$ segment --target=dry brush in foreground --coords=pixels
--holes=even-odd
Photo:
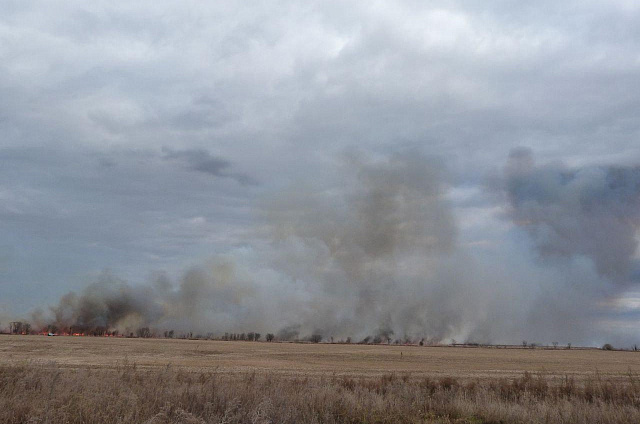
[[[52,366],[25,365],[0,367],[0,423],[141,423],[155,424],[174,423],[493,423],[640,423],[640,380],[631,375],[624,381],[602,378],[596,375],[578,383],[571,378],[527,373],[516,379],[459,380],[448,377],[435,379],[390,375],[375,378],[327,377],[291,377],[269,374],[235,374],[211,372],[191,372],[173,368],[140,369],[134,365],[126,365],[113,369],[58,369]]]

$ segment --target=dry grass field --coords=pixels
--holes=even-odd
[[[629,373],[640,374],[640,353],[625,351],[604,351],[597,349],[517,349],[434,346],[429,347],[344,344],[274,343],[258,342],[90,337],[0,336],[0,357],[5,365],[28,362],[57,367],[73,367],[112,368],[127,362],[142,368],[172,366],[196,371],[216,369],[220,372],[270,372],[288,375],[325,375],[378,376],[390,373],[408,373],[415,377],[428,376],[434,377],[443,376],[475,378],[520,376],[524,371],[576,376],[592,375],[596,372],[607,377],[626,377]]]
[[[350,345],[81,337],[0,336],[0,423],[115,423],[316,422],[412,422],[502,423],[521,422],[570,423],[596,422],[605,423],[640,423],[640,353],[630,352],[574,349],[568,350]]]

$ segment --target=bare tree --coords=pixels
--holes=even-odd
[[[274,339],[274,334],[270,333],[267,333],[266,337],[266,341],[268,342],[272,342]]]
[[[150,327],[141,327],[137,329],[136,332],[137,337],[144,338],[150,338],[151,336],[151,332],[149,328]]]
[[[25,332],[25,323],[17,321],[15,322],[10,322],[10,333],[13,334],[24,334]]]
[[[323,336],[320,334],[312,334],[309,339],[310,341],[314,343],[318,343],[321,341],[322,341]]]

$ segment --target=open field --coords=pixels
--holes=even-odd
[[[564,350],[348,345],[77,337],[0,336],[0,423],[7,423],[263,423],[530,423],[640,423],[640,353],[596,350]]]
[[[601,376],[624,377],[630,372],[640,374],[640,352],[618,351],[604,351],[597,349],[520,349],[400,346],[344,344],[281,343],[195,340],[88,337],[0,336],[0,357],[4,364],[16,364],[28,361],[45,365],[52,364],[56,367],[73,367],[112,368],[125,362],[133,363],[142,368],[172,366],[196,371],[216,369],[220,372],[272,372],[288,375],[326,375],[377,376],[390,373],[408,373],[414,376],[444,376],[482,378],[493,377],[513,377],[521,375],[524,371],[576,376],[580,377],[598,372]]]

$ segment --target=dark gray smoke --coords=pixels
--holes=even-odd
[[[443,265],[456,250],[456,227],[451,209],[445,198],[446,189],[442,177],[443,169],[436,162],[417,154],[394,154],[377,161],[346,160],[344,185],[341,190],[325,191],[301,188],[273,200],[266,209],[267,221],[273,237],[273,260],[279,271],[298,284],[309,287],[311,296],[307,301],[308,312],[303,311],[295,317],[304,328],[316,327],[336,336],[362,336],[376,333],[379,328],[386,328],[401,335],[408,333],[423,333],[442,338],[459,326],[462,314],[447,310],[458,296],[446,295],[461,283],[455,280],[447,281],[440,275]],[[451,317],[446,326],[441,326],[442,316]]]
[[[112,278],[106,278],[88,287],[82,295],[70,294],[51,310],[55,324],[61,327],[130,327],[134,325],[187,328],[196,326],[196,331],[273,331],[278,328],[283,339],[318,332],[338,337],[375,335],[383,329],[384,334],[413,334],[441,339],[467,330],[465,322],[477,307],[462,306],[465,294],[455,295],[460,290],[473,292],[461,268],[453,264],[461,257],[456,248],[456,227],[451,208],[445,198],[442,167],[432,160],[412,152],[367,161],[348,158],[343,165],[343,180],[339,189],[330,191],[308,187],[299,187],[274,199],[262,208],[265,225],[261,227],[268,243],[249,258],[239,254],[227,259],[224,265],[206,266],[188,271],[174,290],[168,282],[133,287]],[[247,271],[244,279],[237,274],[236,267]]]
[[[618,284],[628,284],[632,278],[632,273],[638,262],[634,258],[638,245],[635,232],[640,224],[640,167],[590,167],[571,169],[559,164],[535,166],[530,150],[518,149],[511,152],[506,171],[506,188],[511,208],[510,213],[514,222],[525,229],[531,237],[538,252],[544,257],[569,258],[581,255],[592,260],[598,273]]]
[[[69,294],[44,319],[61,327],[105,327],[128,331],[139,326],[206,333],[245,332],[276,333],[280,339],[305,338],[313,334],[340,339],[403,340],[501,342],[600,342],[596,327],[601,324],[602,306],[620,293],[608,286],[608,279],[620,286],[630,280],[636,251],[635,230],[639,224],[639,168],[597,167],[573,170],[560,165],[536,166],[529,151],[519,149],[511,154],[501,186],[506,194],[510,218],[531,236],[536,251],[545,258],[566,258],[551,265],[529,261],[527,250],[515,242],[477,253],[461,245],[453,207],[448,200],[447,173],[439,162],[411,151],[373,159],[350,155],[339,168],[335,185],[303,183],[271,197],[260,209],[261,222],[252,236],[252,247],[231,251],[227,256],[187,271],[176,283],[163,276],[148,284],[131,286],[106,274],[79,295]]]
[[[173,329],[181,331],[198,331],[227,330],[248,325],[245,319],[248,310],[255,310],[255,305],[247,303],[255,300],[251,287],[245,286],[235,271],[233,264],[227,261],[218,261],[211,264],[190,269],[182,277],[176,286],[164,275],[160,275],[150,284],[132,286],[108,273],[104,274],[78,294],[70,293],[62,297],[57,305],[51,306],[48,312],[38,311],[32,318],[42,328],[49,327],[61,332],[93,333],[108,330],[118,330],[121,334],[133,332],[141,327],[152,327],[156,329]]]

